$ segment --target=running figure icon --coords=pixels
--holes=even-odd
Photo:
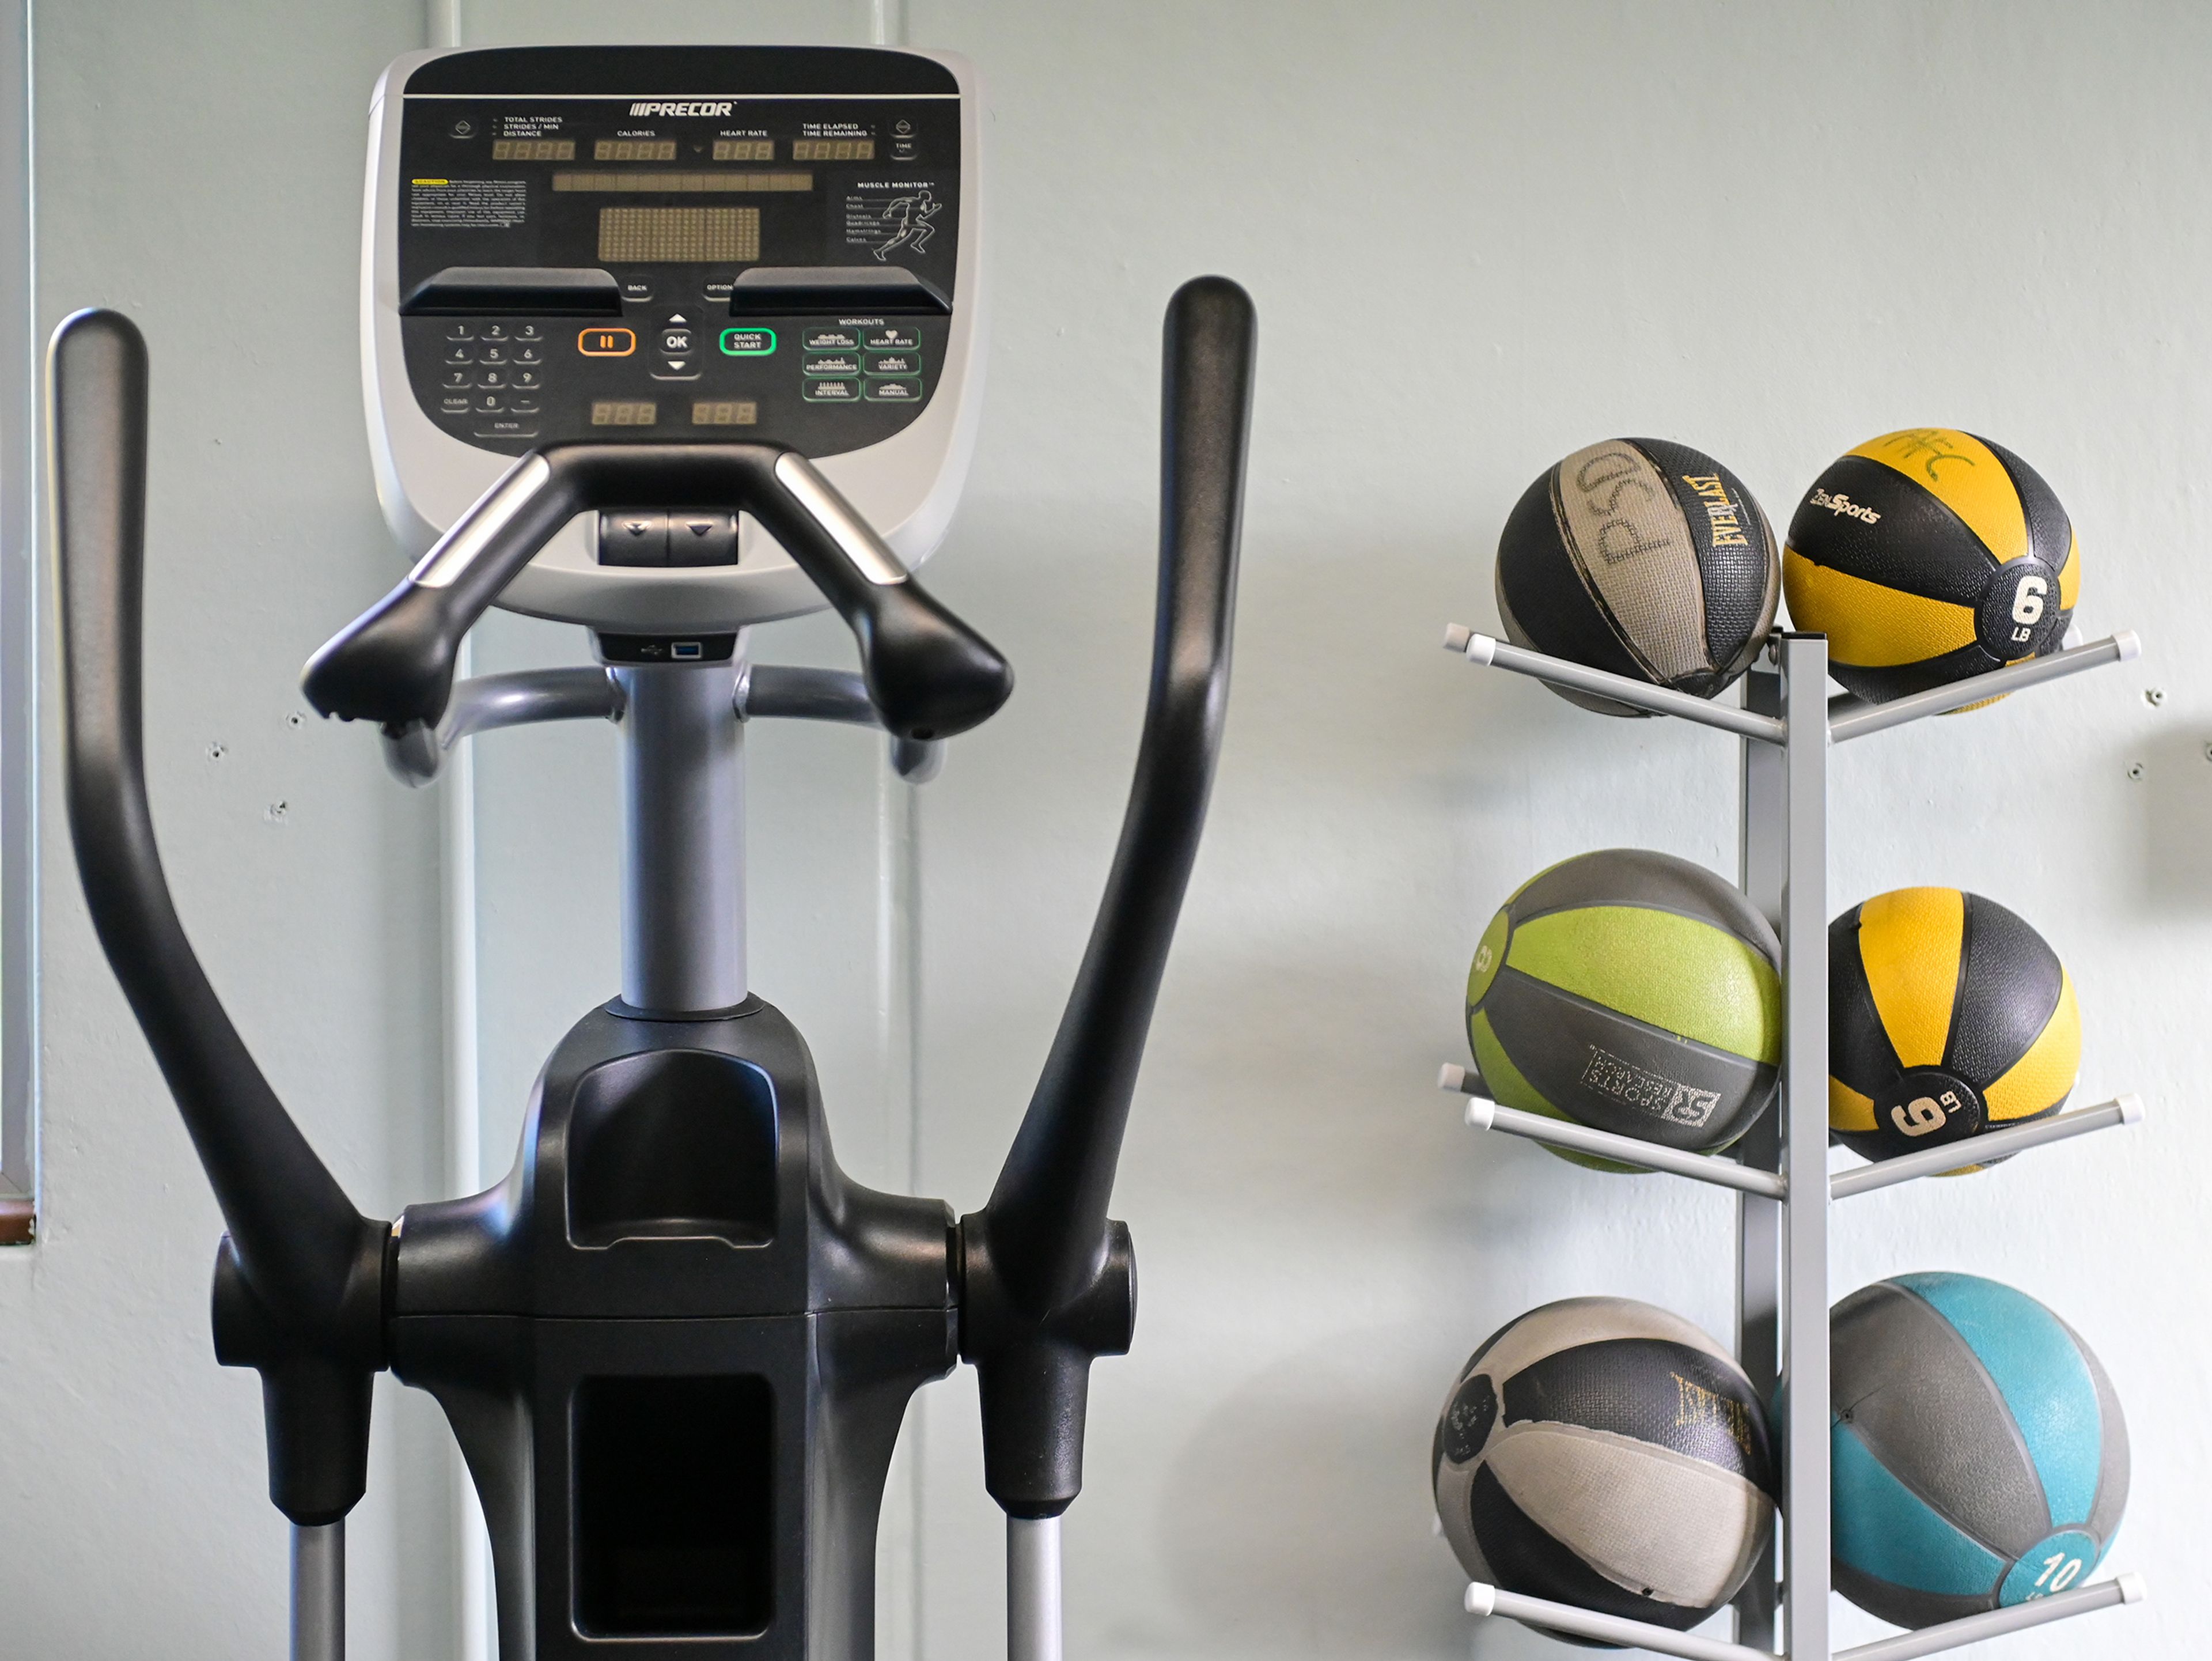
[[[890,233],[887,239],[875,245],[871,251],[877,260],[884,261],[890,253],[903,246],[918,255],[925,251],[936,229],[933,222],[942,205],[927,186],[890,201],[877,217]]]

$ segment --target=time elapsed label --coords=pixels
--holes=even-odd
[[[696,401],[692,406],[691,424],[713,427],[748,426],[757,423],[758,403],[753,400]]]
[[[591,406],[591,424],[595,427],[630,427],[655,425],[657,419],[657,404],[653,401],[618,400],[595,400]]]

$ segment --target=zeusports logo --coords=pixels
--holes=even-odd
[[[1698,1129],[1707,1125],[1720,1104],[1720,1092],[1696,1088],[1644,1069],[1594,1045],[1581,1080],[1584,1086],[1663,1121]]]
[[[1846,496],[1839,493],[1832,495],[1824,490],[1815,488],[1811,496],[1810,505],[1828,509],[1833,514],[1852,517],[1869,525],[1876,523],[1881,516],[1881,513],[1853,502]]]
[[[726,116],[732,113],[732,101],[642,101],[632,103],[629,109],[630,117],[662,116],[666,117]]]

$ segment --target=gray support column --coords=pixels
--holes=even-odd
[[[1007,1518],[1008,1661],[1062,1661],[1060,1518],[1029,1519]]]
[[[725,1009],[743,1001],[747,990],[744,930],[743,727],[733,708],[738,664],[714,665],[624,666],[614,670],[627,697],[623,719],[623,998],[634,1007],[667,1013]]]
[[[1760,1399],[1772,1402],[1780,1372],[1782,1205],[1771,1199],[1745,1194],[1737,1203],[1736,1354]],[[1788,846],[1784,807],[1784,753],[1774,745],[1746,738],[1741,744],[1739,882],[1751,903],[1781,932]],[[1778,1558],[1770,1542],[1735,1601],[1738,1643],[1771,1651],[1776,1637]],[[1782,1103],[1778,1100],[1739,1144],[1738,1157],[1744,1163],[1772,1171],[1780,1168]],[[1747,676],[1746,707],[1762,715],[1778,717],[1783,703],[1779,671],[1763,661]]]
[[[1789,1409],[1784,1429],[1785,1648],[1793,1661],[1826,1661],[1829,1655],[1830,1513],[1827,1131],[1827,1025],[1826,849],[1827,730],[1826,642],[1823,636],[1781,636],[1784,712],[1789,732],[1783,752],[1787,849],[1781,935],[1784,958],[1785,1046],[1781,1089],[1783,1171],[1789,1186],[1784,1209],[1784,1388]]]
[[[344,1523],[343,1518],[329,1524],[312,1527],[295,1525],[292,1533],[290,1661],[343,1661],[345,1645],[345,1587]]]

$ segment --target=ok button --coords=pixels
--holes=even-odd
[[[665,355],[683,356],[693,351],[693,332],[690,327],[672,326],[662,329],[659,337],[659,350]]]

